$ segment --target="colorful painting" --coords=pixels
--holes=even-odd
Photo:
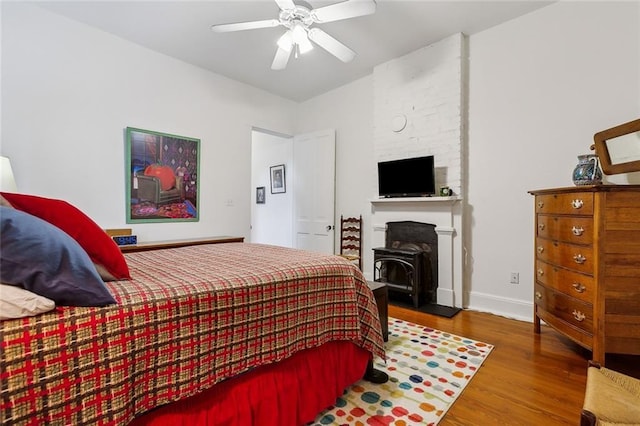
[[[128,127],[126,131],[126,201],[127,223],[154,222],[199,221],[199,168],[200,140],[192,138]]]

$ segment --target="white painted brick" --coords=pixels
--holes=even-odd
[[[461,153],[463,136],[462,109],[462,93],[466,88],[463,83],[462,75],[463,63],[463,44],[467,41],[461,33],[450,37],[401,57],[375,67],[373,76],[374,98],[374,158],[379,161],[427,155],[434,155],[436,166],[436,178],[438,186],[449,185],[455,193],[459,193],[462,180]],[[391,121],[396,114],[404,114],[407,118],[407,125],[401,133],[394,133],[391,128]]]

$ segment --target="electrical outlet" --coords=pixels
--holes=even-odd
[[[519,273],[517,272],[512,272],[510,275],[510,283],[513,284],[519,284]]]

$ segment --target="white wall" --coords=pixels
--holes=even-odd
[[[336,252],[339,252],[339,236],[340,216],[349,217],[363,215],[363,227],[371,226],[370,216],[372,207],[368,201],[377,194],[377,173],[373,150],[373,94],[372,77],[368,76],[302,103],[297,107],[295,134],[307,133],[327,128],[334,128],[336,132],[336,203],[335,218]],[[364,271],[369,271],[373,269],[371,246],[371,241],[366,234],[363,235]]]
[[[252,199],[251,204],[252,212],[251,216],[252,224],[250,242],[277,245],[287,247],[293,247],[293,195],[292,187],[293,141],[291,137],[279,136],[262,131],[254,130],[252,134],[252,148],[251,169],[252,173],[251,182]],[[285,164],[285,193],[270,194],[270,166]],[[265,187],[265,204],[256,204],[256,187]]]
[[[201,139],[200,180],[200,221],[187,223],[137,224],[132,226],[141,241],[216,235],[236,235],[248,237],[250,225],[251,128],[255,126],[291,134],[294,103],[149,50],[98,30],[30,5],[13,2],[2,2],[2,154],[11,158],[20,192],[64,199],[77,206],[104,227],[130,227],[125,224],[124,129],[129,126]]]
[[[550,187],[573,186],[571,175],[579,154],[588,153],[596,132],[640,117],[640,2],[560,2],[470,37],[470,72],[468,162],[468,192],[466,211],[468,263],[467,276],[468,304],[472,308],[528,319],[532,318],[533,266],[533,200],[528,190]],[[520,272],[520,285],[509,284],[509,273]]]

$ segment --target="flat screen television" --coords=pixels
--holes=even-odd
[[[411,197],[430,196],[436,194],[435,185],[435,179],[434,156],[424,156],[420,157],[380,162],[378,164],[378,182],[379,196],[387,198],[398,197]]]

